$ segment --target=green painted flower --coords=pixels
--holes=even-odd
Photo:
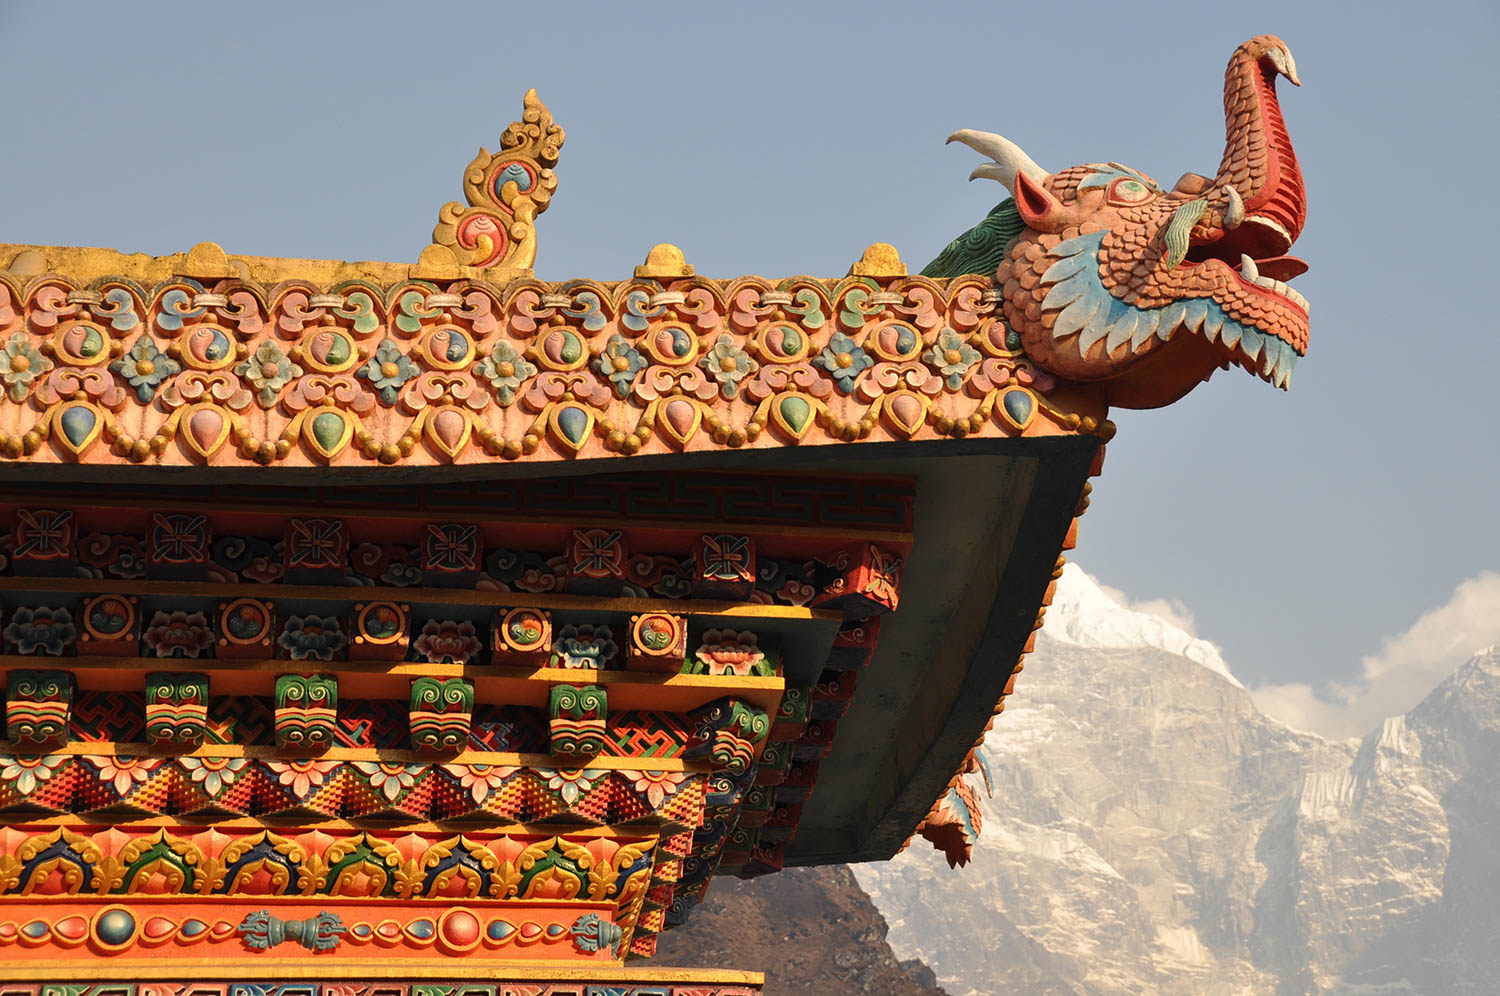
[[[721,334],[704,356],[698,362],[719,385],[723,397],[730,400],[736,396],[742,379],[759,369],[759,365],[729,334]]]
[[[840,332],[835,332],[828,345],[812,361],[831,373],[842,393],[851,392],[859,374],[874,364],[874,360],[848,336]]]
[[[370,360],[358,369],[357,376],[368,380],[378,392],[382,404],[393,405],[403,385],[417,374],[419,369],[391,338],[387,337],[380,342]]]
[[[149,403],[162,382],[181,371],[180,363],[160,352],[153,340],[147,335],[141,335],[129,351],[110,365],[110,369],[124,378],[142,403]]]
[[[274,405],[281,389],[293,379],[302,375],[303,369],[296,364],[272,341],[264,341],[250,356],[235,367],[235,372],[249,381],[255,389],[257,399],[262,407],[269,408]]]
[[[944,378],[949,388],[955,390],[961,387],[966,373],[980,358],[979,352],[967,343],[952,328],[946,328],[939,334],[936,344],[923,355],[923,360],[936,368]]]
[[[512,404],[522,383],[537,372],[537,368],[529,362],[513,347],[503,342],[496,345],[487,357],[477,365],[476,372],[494,386],[500,405],[505,406]]]
[[[635,348],[621,336],[617,334],[610,338],[603,351],[594,362],[595,370],[612,382],[617,394],[622,397],[626,396],[638,372],[647,366],[647,362]]]
[[[16,402],[24,401],[30,392],[34,381],[52,368],[52,362],[40,354],[30,343],[24,332],[14,332],[0,349],[0,375],[7,387],[10,398]]]

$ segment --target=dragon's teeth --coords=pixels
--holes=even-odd
[[[1259,273],[1257,265],[1254,259],[1247,254],[1242,254],[1240,272],[1241,276],[1249,281],[1258,282],[1259,277]]]

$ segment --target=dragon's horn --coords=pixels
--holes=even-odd
[[[1014,193],[1016,174],[1022,173],[1039,184],[1045,181],[1050,173],[1039,165],[1014,143],[999,135],[970,129],[962,129],[950,135],[946,142],[958,141],[989,157],[993,161],[976,168],[969,179],[983,177],[999,181]]]

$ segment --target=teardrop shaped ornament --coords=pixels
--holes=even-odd
[[[682,397],[672,397],[662,404],[660,424],[664,432],[679,445],[685,445],[696,433],[701,425],[702,413],[698,405]]]
[[[329,460],[342,451],[352,437],[354,429],[352,417],[341,411],[330,407],[309,412],[302,425],[302,434],[305,442],[323,459]]]
[[[183,444],[194,454],[204,459],[210,459],[225,442],[231,429],[229,420],[221,410],[209,403],[188,408],[182,415],[182,431],[180,435]]]
[[[428,440],[438,452],[450,461],[455,460],[469,440],[472,433],[472,424],[464,412],[454,406],[447,406],[434,410],[426,423],[425,432]]]
[[[53,417],[53,435],[62,449],[74,459],[81,458],[97,439],[103,428],[103,416],[99,409],[87,402],[74,402],[58,409]]]
[[[813,401],[800,393],[792,393],[780,397],[772,403],[771,412],[773,421],[779,429],[799,441],[807,432],[814,420],[815,409]]]
[[[595,414],[590,410],[577,404],[568,403],[559,405],[552,410],[549,417],[549,426],[554,436],[570,452],[576,454],[587,441],[595,421]]]
[[[1025,388],[1013,388],[1008,390],[1001,396],[1000,404],[996,406],[996,414],[1001,421],[1017,431],[1025,431],[1035,416],[1037,407],[1034,396]]]
[[[883,409],[886,419],[894,429],[909,437],[913,435],[922,425],[927,409],[925,401],[911,391],[901,391],[887,396]]]

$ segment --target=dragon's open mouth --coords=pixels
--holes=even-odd
[[[1190,269],[1210,261],[1222,263],[1247,292],[1266,296],[1293,310],[1306,322],[1310,305],[1305,297],[1286,283],[1309,269],[1306,262],[1295,256],[1284,254],[1291,243],[1289,239],[1283,238],[1284,245],[1270,245],[1256,230],[1244,231],[1254,224],[1255,219],[1247,219],[1239,228],[1226,232],[1216,240],[1191,246],[1178,269]]]

